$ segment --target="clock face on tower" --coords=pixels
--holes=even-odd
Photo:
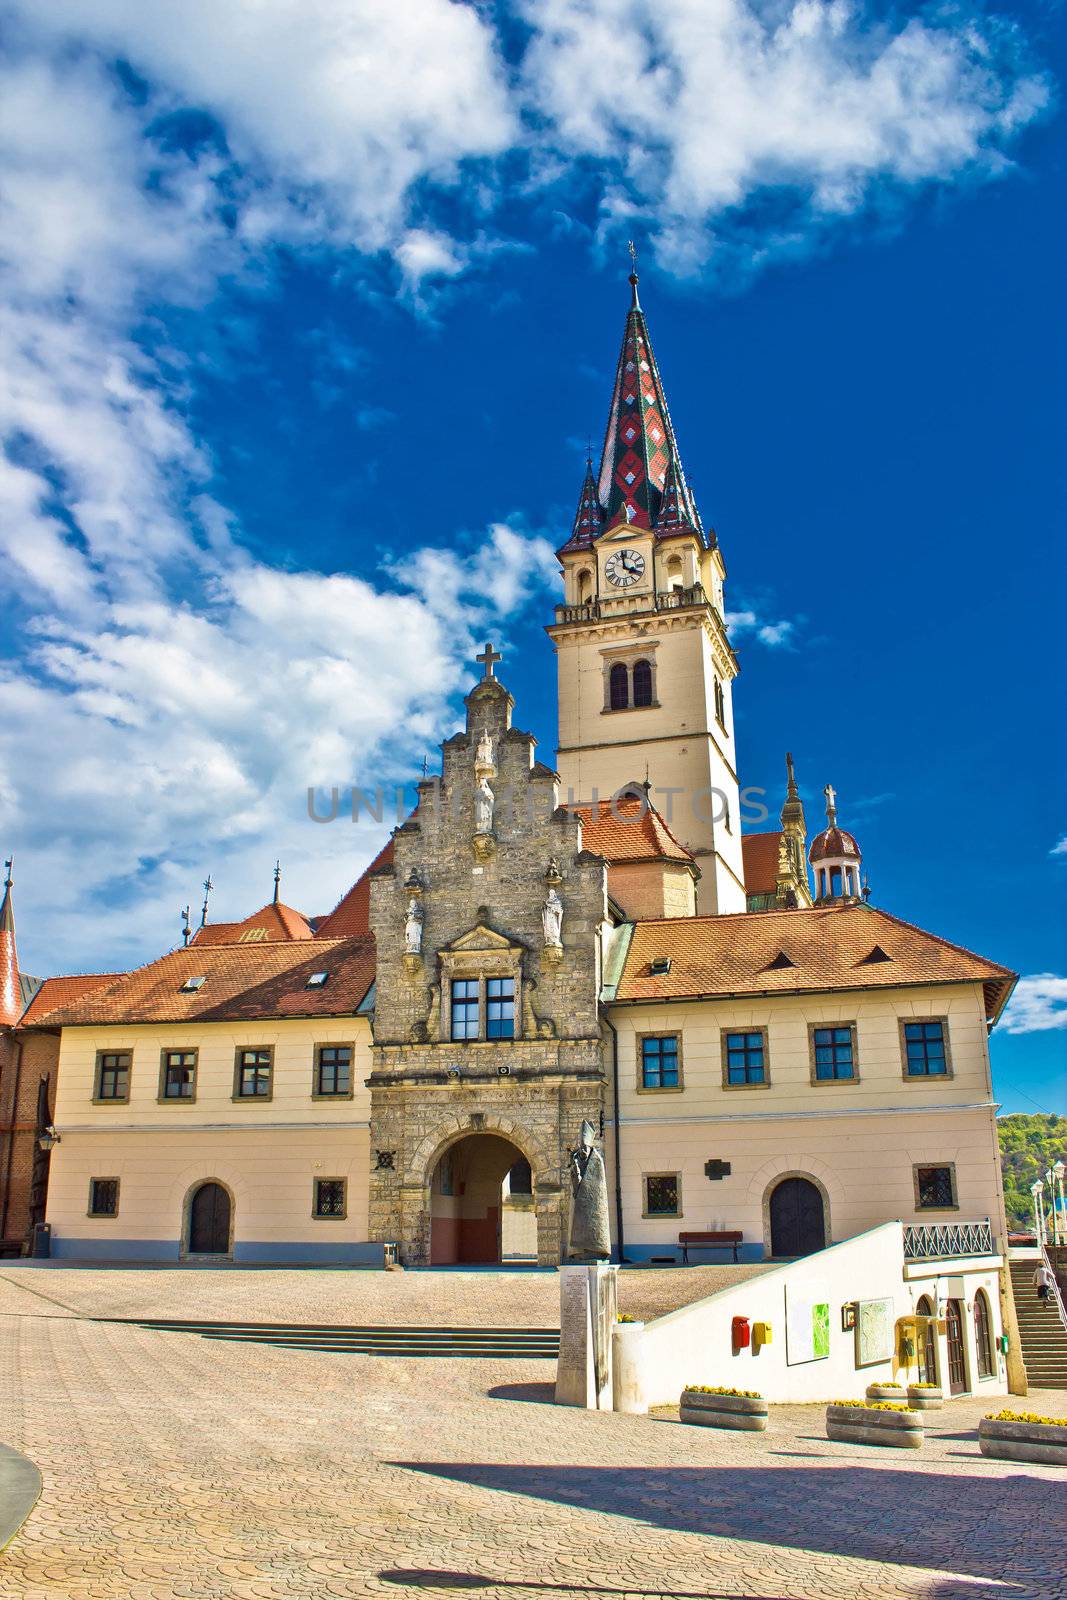
[[[644,575],[645,567],[644,557],[638,551],[631,549],[623,549],[612,554],[605,563],[605,574],[610,583],[617,587],[629,587],[639,582]]]

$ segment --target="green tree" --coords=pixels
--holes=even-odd
[[[1046,1171],[1058,1161],[1067,1162],[1067,1116],[1052,1114],[1014,1114],[997,1118],[1008,1227],[1014,1231],[1033,1227],[1033,1202],[1029,1187],[1038,1179],[1043,1179]],[[1046,1205],[1051,1202],[1046,1193]]]

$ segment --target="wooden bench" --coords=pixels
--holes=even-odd
[[[743,1234],[739,1231],[710,1231],[706,1232],[684,1231],[679,1233],[678,1239],[682,1249],[682,1258],[684,1263],[688,1264],[688,1253],[690,1248],[712,1249],[719,1248],[732,1250],[734,1264],[738,1263],[738,1249],[743,1240]]]

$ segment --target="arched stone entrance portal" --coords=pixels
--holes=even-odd
[[[537,1259],[537,1227],[530,1165],[519,1148],[500,1134],[472,1133],[451,1144],[437,1160],[430,1181],[430,1265],[483,1264]]]

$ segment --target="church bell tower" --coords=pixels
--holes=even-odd
[[[700,866],[699,913],[742,912],[746,909],[732,699],[738,663],[726,635],[723,606],[724,562],[713,530],[705,530],[686,479],[639,296],[636,270],[598,474],[589,460],[571,536],[557,553],[563,570],[564,598],[548,631],[557,652],[559,731],[557,765],[568,804],[606,800],[626,786],[648,781],[651,801]]]

